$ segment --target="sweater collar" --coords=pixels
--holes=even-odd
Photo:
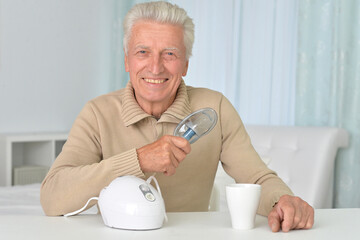
[[[158,122],[167,122],[178,123],[187,116],[191,113],[191,109],[187,92],[186,86],[183,80],[182,80],[179,86],[176,97],[173,103],[161,116]],[[123,106],[122,111],[122,116],[125,126],[129,126],[138,122],[145,118],[152,117],[151,115],[143,111],[143,110],[138,104],[135,98],[134,94],[134,90],[130,81],[129,81],[124,90]]]

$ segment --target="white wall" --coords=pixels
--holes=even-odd
[[[109,41],[111,28],[111,1],[85,0],[68,1],[50,0],[0,0],[0,132],[68,131],[77,115],[86,101],[109,90],[108,83],[109,74],[110,48],[105,41]]]

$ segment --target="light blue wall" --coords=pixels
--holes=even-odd
[[[111,36],[112,26],[111,12],[113,7],[111,1],[84,0],[70,1],[48,0],[1,0],[0,7],[0,132],[21,132],[68,131],[85,102],[94,97],[110,90],[109,82],[110,74],[109,67],[111,47],[108,43]]]
[[[314,0],[312,1],[300,1],[299,30],[299,48],[296,105],[296,124],[301,125],[330,126],[345,128],[350,134],[350,147],[340,151],[336,163],[335,197],[334,201],[335,207],[360,207],[360,110],[360,0]]]

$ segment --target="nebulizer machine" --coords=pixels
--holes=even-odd
[[[163,222],[167,219],[164,201],[162,197],[159,185],[155,177],[151,176],[146,180],[133,176],[123,176],[117,178],[111,182],[108,186],[101,190],[99,197],[94,197],[89,199],[83,208],[73,212],[63,215],[67,217],[75,215],[83,211],[92,200],[97,200],[104,224],[108,227],[131,230],[148,230],[162,228]],[[188,140],[191,144],[195,142],[201,137],[210,132],[216,124],[217,120],[217,115],[214,109],[208,108],[203,108],[192,113],[180,122],[174,131],[174,135],[182,137]],[[151,181],[155,181],[156,189],[151,185]]]

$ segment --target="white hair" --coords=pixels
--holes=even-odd
[[[149,20],[161,23],[165,23],[179,25],[183,28],[184,34],[184,43],[186,50],[186,59],[189,59],[192,54],[192,48],[194,40],[194,25],[192,19],[189,17],[184,9],[172,4],[167,2],[160,1],[158,2],[152,2],[136,4],[127,14],[124,19],[123,27],[124,31],[123,45],[126,55],[128,52],[128,45],[131,35],[131,31],[133,26],[137,21],[142,20]]]

